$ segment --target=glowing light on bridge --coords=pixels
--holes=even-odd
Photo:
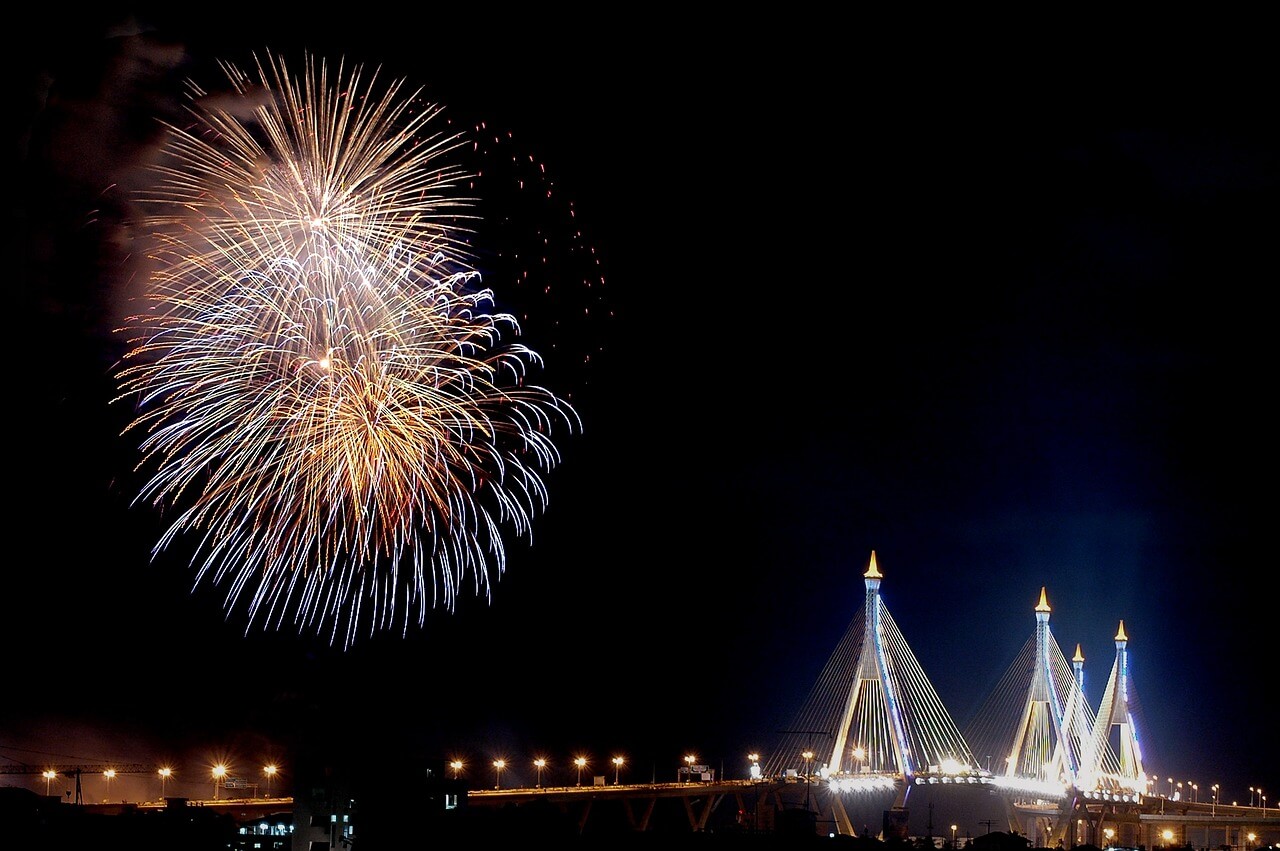
[[[1060,799],[1065,798],[1070,786],[1059,781],[1043,781],[998,775],[991,778],[991,784],[1000,789],[1012,792],[1029,794],[1048,799]]]
[[[894,777],[882,775],[863,777],[849,775],[851,776],[832,776],[827,785],[833,790],[839,792],[857,793],[862,792],[880,792],[894,789],[898,782]]]

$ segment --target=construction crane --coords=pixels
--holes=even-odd
[[[83,804],[83,798],[81,777],[84,773],[109,775],[154,773],[158,770],[151,766],[136,763],[128,764],[55,764],[39,767],[18,763],[20,764],[0,765],[0,774],[42,775],[48,778],[55,775],[75,779],[75,805]]]

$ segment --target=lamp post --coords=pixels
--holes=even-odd
[[[581,778],[583,769],[587,763],[585,757],[579,756],[574,761],[574,763],[577,768],[577,785],[581,787]]]
[[[52,779],[56,778],[57,774],[55,770],[47,769],[42,772],[43,777],[46,781],[46,797],[50,797],[50,784]]]
[[[537,773],[536,787],[541,788],[542,773],[546,765],[546,760],[543,758],[537,758],[534,762]]]
[[[453,779],[458,780],[460,770],[464,767],[463,761],[455,759],[450,762],[450,767],[453,772]]]
[[[111,782],[116,775],[115,769],[108,768],[103,773],[104,777],[106,780],[107,800],[110,800]]]
[[[750,764],[749,773],[755,785],[754,805],[753,810],[752,825],[753,829],[759,829],[760,797],[760,783],[762,779],[762,772],[759,764],[760,758],[759,753],[753,752],[747,755]]]
[[[161,801],[164,801],[166,794],[167,781],[172,775],[172,769],[166,766],[158,769],[158,775],[160,780],[161,796]]]
[[[269,764],[263,767],[263,772],[266,777],[267,783],[267,797],[272,798],[272,782],[278,771],[278,767],[273,764]]]
[[[1172,800],[1174,792],[1173,780],[1171,777],[1166,779],[1169,784],[1169,790],[1168,797]]]
[[[693,764],[696,760],[696,756],[692,754],[687,754],[684,758],[687,767],[686,770],[686,781],[691,773]]]
[[[951,831],[951,847],[954,849],[956,846],[956,839],[957,825],[955,824],[950,825]]]
[[[1214,784],[1211,788],[1213,795],[1213,804],[1211,810],[1211,815],[1216,815],[1216,805],[1218,801],[1219,791],[1219,784]]]
[[[496,759],[493,763],[495,770],[495,789],[500,789],[500,779],[501,773],[505,765],[505,761],[502,759]]]
[[[221,764],[213,766],[212,773],[214,788],[214,799],[219,800],[219,790],[221,781],[225,778],[227,771],[226,765]]]
[[[621,766],[624,764],[624,758],[621,756],[616,756],[611,760],[615,767],[615,786],[619,784],[619,774]]]
[[[1255,791],[1254,787],[1249,787],[1250,798],[1249,805],[1250,807],[1254,806],[1255,796]]]
[[[810,807],[810,793],[811,789],[810,782],[811,762],[814,756],[814,751],[807,750],[802,753],[802,756],[805,760],[806,791],[805,806],[807,812]]]

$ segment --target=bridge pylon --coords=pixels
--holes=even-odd
[[[1099,709],[1092,739],[1083,768],[1089,788],[1100,786],[1144,793],[1148,790],[1148,779],[1145,775],[1137,725],[1131,708],[1132,690],[1127,649],[1128,638],[1122,619],[1115,637],[1115,659]]]
[[[1074,784],[1079,768],[1082,749],[1092,740],[1092,730],[1082,686],[1082,657],[1077,646],[1077,661],[1072,674],[1065,674],[1065,662],[1049,628],[1051,609],[1047,600],[1047,590],[1042,587],[1039,601],[1036,607],[1035,655],[1030,684],[1012,746],[1004,759],[1003,773],[1006,778],[1053,783]]]
[[[982,775],[969,747],[893,621],[880,595],[882,576],[873,550],[864,576],[864,601],[791,726],[791,731],[806,731],[805,737],[792,734],[783,735],[766,761],[766,772],[774,776],[788,769],[802,769],[807,776],[816,772],[837,791],[892,787],[898,787],[898,806],[903,806],[910,786],[920,782],[979,782]],[[815,739],[814,731],[824,734]]]

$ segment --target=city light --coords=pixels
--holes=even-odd
[[[621,767],[624,763],[624,758],[620,756],[616,756],[611,760],[615,767],[615,785],[619,785],[619,772]]]
[[[111,788],[111,781],[116,777],[116,771],[111,768],[107,768],[103,773],[105,780],[106,778],[107,800],[110,800]]]
[[[50,796],[50,784],[52,779],[56,778],[57,774],[56,771],[46,769],[42,773],[42,775],[46,781],[46,797]]]
[[[540,788],[542,784],[542,779],[543,771],[546,766],[546,760],[543,758],[538,758],[533,761],[537,771],[537,776],[536,787]]]
[[[214,799],[218,801],[220,785],[226,776],[228,769],[224,764],[217,764],[212,769],[212,775],[214,787]]]
[[[501,773],[505,766],[505,760],[501,759],[497,759],[493,763],[495,770],[495,789],[500,789],[500,781]]]
[[[167,783],[168,779],[172,776],[173,772],[170,767],[165,766],[158,769],[158,775],[160,780],[161,796],[161,801],[165,800]]]
[[[450,762],[450,767],[453,772],[453,779],[457,780],[460,772],[464,766],[463,762],[456,759]]]
[[[263,772],[266,777],[267,787],[267,797],[270,798],[272,790],[272,782],[278,771],[278,767],[273,764],[269,764],[263,767]]]
[[[580,756],[574,759],[574,763],[577,768],[577,785],[581,787],[582,772],[587,763],[585,757]]]

